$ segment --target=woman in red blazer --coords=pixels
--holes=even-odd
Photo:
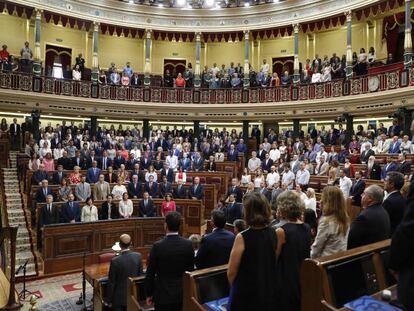
[[[168,213],[177,211],[176,210],[176,205],[174,201],[172,199],[172,195],[169,193],[168,192],[165,196],[165,200],[162,202],[161,211],[162,216],[165,217]]]

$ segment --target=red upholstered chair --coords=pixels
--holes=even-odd
[[[115,253],[103,253],[105,254],[100,254],[98,258],[98,263],[106,263],[111,261],[114,256],[115,258]]]

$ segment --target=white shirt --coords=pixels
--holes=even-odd
[[[304,169],[302,172],[302,170],[298,170],[296,174],[296,184],[304,185],[308,185],[309,184],[310,174],[308,170]]]
[[[320,161],[320,156],[323,156],[325,160],[326,163],[328,157],[328,153],[325,151],[321,152],[323,151],[319,151],[318,153],[317,151],[316,159],[316,163],[319,163]]]
[[[166,158],[166,163],[170,164],[169,165],[169,169],[170,168],[174,170],[177,170],[178,164],[178,160],[177,156],[173,155],[168,155]]]
[[[81,79],[81,72],[76,70],[73,70],[72,73],[73,80],[75,80],[80,81]]]
[[[145,177],[145,179],[148,183],[149,181],[150,176],[153,176],[154,177],[153,182],[157,182],[157,173],[155,172],[149,173],[151,172],[146,172]]]
[[[346,199],[349,197],[350,191],[352,187],[352,183],[351,179],[346,176],[345,176],[339,179],[339,187],[343,194],[345,199]]]
[[[126,202],[123,200],[122,199],[119,203],[119,212],[122,217],[127,218],[131,217],[133,212],[133,204],[131,200],[129,198]]]
[[[269,152],[269,156],[273,161],[274,162],[279,160],[280,156],[280,151],[277,149],[271,149]]]
[[[268,63],[264,64],[262,64],[261,67],[261,72],[265,74],[266,72],[266,75],[269,71],[269,67],[270,68]]]
[[[290,184],[289,185],[290,182],[295,180],[295,176],[293,172],[290,169],[288,172],[284,172],[282,176],[282,184],[284,184],[288,185],[288,189],[291,190],[293,187],[293,182]]]
[[[53,155],[54,159],[58,159],[62,157],[63,155],[63,153],[64,149],[62,148],[58,149],[60,148],[55,148],[53,151]]]
[[[52,153],[51,149],[49,147],[47,148],[43,148],[43,147],[39,149],[39,156],[40,158],[44,158],[45,157],[47,153]]]
[[[141,150],[139,149],[133,149],[129,152],[133,155],[135,160],[139,159],[141,156]]]
[[[279,182],[280,178],[278,172],[273,172],[268,173],[266,178],[266,182],[268,186],[268,187],[272,187],[273,185],[274,184]]]
[[[124,193],[128,191],[124,185],[118,185],[118,184],[113,187],[112,192],[111,192],[114,197],[115,200],[119,200],[122,199],[123,192]]]
[[[317,83],[322,82],[322,76],[318,71],[317,73],[313,73],[312,76],[311,83]]]
[[[248,165],[249,171],[253,172],[257,170],[261,165],[261,163],[260,159],[256,157],[255,159],[251,158],[250,160],[249,158]]]
[[[314,198],[307,198],[304,200],[305,204],[305,208],[307,209],[311,209],[316,212],[316,199]]]

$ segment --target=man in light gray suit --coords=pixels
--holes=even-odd
[[[325,163],[325,158],[324,156],[320,156],[319,160],[320,160],[319,164],[315,167],[315,174],[318,176],[327,176],[327,174],[329,169],[329,165],[326,161]]]
[[[90,184],[86,182],[86,176],[84,175],[82,175],[81,179],[81,183],[78,184],[75,188],[75,194],[78,201],[80,201],[85,202],[87,198],[91,196],[91,189]]]
[[[106,200],[108,194],[109,195],[110,193],[110,187],[109,183],[104,180],[104,176],[105,175],[101,174],[99,176],[98,182],[94,184],[94,189],[93,194],[94,200]]]
[[[291,162],[291,168],[292,172],[296,175],[296,174],[300,167],[300,161],[298,159],[298,155],[294,154],[296,155],[293,155],[293,158]]]

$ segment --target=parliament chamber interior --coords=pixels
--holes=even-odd
[[[414,4],[409,0],[0,0],[0,310],[193,311],[258,311],[399,310],[414,311],[414,92],[413,41]]]

